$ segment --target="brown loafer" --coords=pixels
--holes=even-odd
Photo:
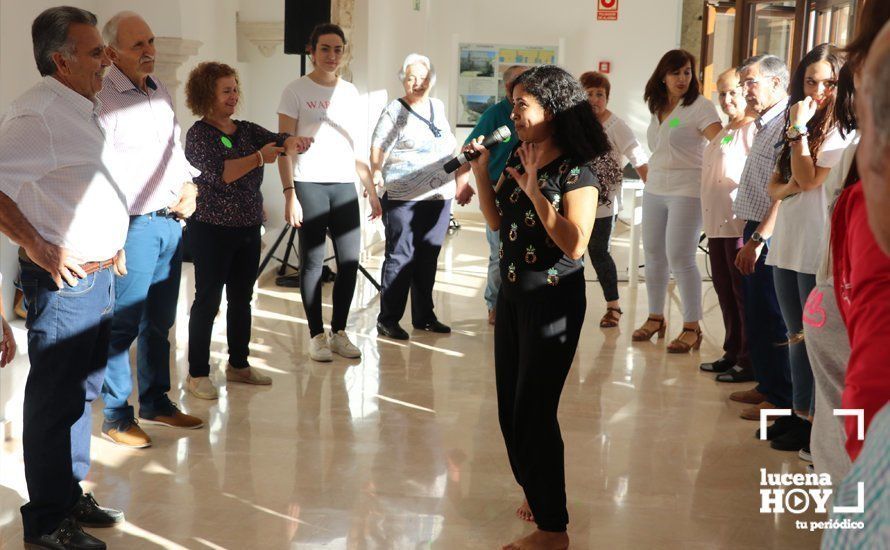
[[[141,428],[135,420],[123,422],[104,421],[102,431],[102,437],[119,446],[130,448],[145,448],[151,446],[152,443],[150,438]]]
[[[757,405],[766,401],[766,395],[763,394],[752,388],[750,390],[734,392],[730,394],[729,399],[734,401],[748,404]]]
[[[760,414],[761,410],[766,409],[774,409],[778,407],[768,402],[764,401],[764,402],[749,408],[745,409],[740,413],[740,417],[745,420],[758,421],[760,420]]]

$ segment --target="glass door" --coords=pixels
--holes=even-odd
[[[796,3],[792,0],[778,1],[759,2],[751,6],[751,17],[748,36],[748,50],[751,55],[772,54],[782,59],[790,66],[794,66],[793,52],[796,18]]]
[[[831,43],[839,47],[843,47],[850,41],[853,20],[854,0],[823,0],[812,3],[812,9],[808,12],[809,20],[807,39],[807,51],[822,43]]]
[[[703,94],[717,104],[716,79],[720,74],[734,65],[733,56],[736,11],[734,2],[720,2],[715,4],[706,1],[704,6],[702,51],[701,56],[701,78],[703,90]]]

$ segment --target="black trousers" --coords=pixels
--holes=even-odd
[[[610,253],[610,239],[613,231],[617,216],[596,218],[588,245],[588,256],[595,271],[606,301],[614,301],[619,300],[617,271],[615,263]]]
[[[503,291],[498,295],[495,331],[495,362],[499,420],[514,477],[523,489],[539,530],[561,532],[566,530],[568,519],[565,488],[564,449],[557,417],[559,399],[575,353],[585,315],[586,303],[584,281],[580,273],[571,280],[564,280],[560,285],[546,292],[546,299],[518,301],[505,298]]]
[[[333,245],[337,269],[332,298],[333,308],[330,328],[334,332],[345,329],[356,284],[361,237],[360,230],[360,211],[354,183],[333,183],[295,182],[295,191],[303,211],[303,223],[298,230],[300,258],[300,289],[311,338],[324,332],[322,312],[322,273],[326,252],[326,237],[329,232]]]
[[[398,323],[404,314],[409,292],[411,296],[412,323],[417,326],[436,320],[432,296],[439,254],[448,228],[451,200],[405,201],[388,200],[384,194],[382,202],[385,231],[385,257],[382,270],[382,283],[381,310],[377,321],[386,324]]]
[[[251,302],[260,258],[261,244],[260,226],[238,227],[228,227],[204,223],[196,220],[188,220],[188,230],[195,271],[195,281],[196,293],[189,320],[189,374],[193,377],[209,376],[210,367],[210,346],[213,323],[218,312],[224,286],[227,299],[227,335],[229,362],[234,368],[248,368],[249,343],[251,331]]]

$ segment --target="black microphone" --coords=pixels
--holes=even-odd
[[[506,142],[511,138],[511,132],[506,125],[498,128],[493,132],[484,138],[481,145],[488,149],[499,143]],[[446,173],[451,173],[455,171],[462,165],[478,157],[480,153],[472,150],[461,153],[447,162],[443,167]]]

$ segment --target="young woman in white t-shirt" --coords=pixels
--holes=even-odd
[[[715,106],[701,94],[695,71],[695,58],[686,50],[671,50],[664,55],[647,83],[644,96],[652,116],[647,134],[650,150],[649,171],[644,193],[642,227],[649,315],[645,323],[633,333],[633,341],[647,341],[657,332],[660,339],[665,333],[664,309],[670,272],[676,278],[682,303],[683,330],[667,347],[669,353],[686,353],[699,347],[701,342],[701,277],[696,261],[696,253],[702,226],[700,192],[703,150],[722,128]]]
[[[600,328],[617,327],[622,313],[619,302],[617,271],[614,261],[610,253],[610,239],[617,217],[621,192],[620,175],[618,184],[611,187],[613,191],[606,204],[598,205],[595,222],[588,246],[588,255],[603,291],[607,309],[600,321]],[[611,87],[608,78],[599,72],[589,71],[578,77],[588,94],[588,100],[597,118],[602,125],[612,147],[611,155],[620,171],[629,161],[633,165],[642,180],[646,181],[648,173],[648,156],[626,123],[607,108]]]
[[[332,361],[332,352],[348,358],[360,357],[360,350],[350,341],[345,332],[349,309],[355,288],[360,248],[360,212],[355,184],[356,174],[360,176],[371,206],[371,221],[381,216],[381,206],[373,187],[368,163],[357,155],[355,147],[357,138],[365,129],[361,122],[366,119],[360,108],[360,97],[356,87],[338,76],[346,45],[345,36],[341,28],[333,24],[320,24],[312,31],[308,50],[315,70],[292,82],[283,90],[279,111],[279,132],[315,138],[312,148],[295,158],[283,157],[279,160],[279,170],[285,195],[285,217],[288,224],[299,229],[300,269],[300,289],[311,337],[309,355],[315,361]],[[326,237],[329,233],[333,243],[337,267],[337,275],[333,291],[333,308],[330,333],[325,334],[321,306],[321,279],[326,250]]]
[[[811,424],[815,403],[812,371],[802,334],[806,299],[815,286],[824,226],[828,207],[823,185],[832,167],[840,161],[851,135],[842,136],[835,108],[836,86],[842,63],[837,48],[824,43],[810,51],[800,62],[791,80],[784,145],[780,154],[777,169],[767,189],[772,199],[781,201],[766,263],[773,266],[774,281],[778,300],[788,332],[793,406],[796,415],[784,433],[772,440],[771,447],[780,450],[809,450]]]

